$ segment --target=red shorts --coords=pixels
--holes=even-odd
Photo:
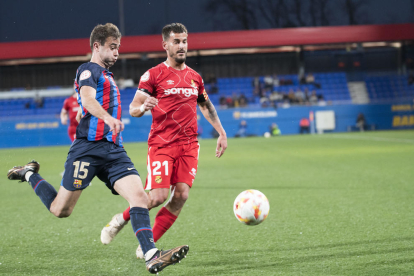
[[[145,189],[148,190],[160,188],[169,188],[177,183],[185,183],[192,187],[197,171],[200,145],[196,141],[194,143],[169,147],[149,147],[148,151],[147,164],[148,175],[146,181]]]
[[[68,129],[68,133],[69,137],[73,143],[74,139],[75,141],[76,135],[76,128],[78,127],[69,126]]]

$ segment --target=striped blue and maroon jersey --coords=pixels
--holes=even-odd
[[[81,64],[77,71],[75,81],[76,90],[78,93],[78,102],[82,110],[82,114],[83,116],[76,130],[76,139],[85,138],[90,141],[96,141],[105,139],[118,145],[122,146],[122,135],[111,131],[108,125],[105,124],[103,120],[99,119],[88,112],[83,106],[81,100],[80,90],[82,86],[89,86],[96,89],[96,99],[107,112],[117,119],[121,121],[121,103],[119,90],[113,78],[113,74],[111,72],[97,64],[92,62]]]

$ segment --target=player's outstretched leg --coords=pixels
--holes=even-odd
[[[130,208],[128,207],[125,211],[114,216],[110,222],[102,229],[101,234],[101,242],[104,244],[109,244],[114,238],[122,229],[127,223],[130,219]],[[157,242],[161,237],[173,224],[177,218],[177,216],[173,214],[164,207],[159,210],[156,216],[153,228],[154,242]],[[151,201],[151,208],[156,207],[164,201],[168,195],[168,189],[159,189],[156,191],[160,191],[161,196],[157,196],[158,200]],[[138,259],[142,259],[143,257],[142,249],[138,246],[136,253]],[[175,188],[172,191],[172,195],[174,194]],[[151,194],[148,195],[151,196]]]
[[[123,215],[121,212],[120,214],[116,214],[108,224],[102,229],[101,234],[101,242],[106,245],[110,243],[114,238],[122,229],[124,226],[128,224],[129,218],[126,221],[123,217]],[[128,207],[128,211],[129,213],[129,209]]]
[[[146,263],[146,267],[149,272],[155,274],[159,272],[169,265],[178,263],[181,259],[185,257],[188,251],[188,246],[182,246],[169,250],[163,251],[158,250],[155,245],[150,220],[149,213],[147,208],[148,204],[148,196],[143,190],[141,181],[138,175],[129,175],[117,180],[114,184],[114,188],[116,192],[127,200],[131,207],[129,212],[130,216],[131,225],[135,235],[138,240],[144,254]]]
[[[101,242],[104,244],[109,244],[128,222],[130,218],[129,212],[130,208],[128,208],[122,213],[120,213],[114,216],[110,222],[102,229],[101,234]],[[153,233],[154,240],[155,244],[163,235],[174,223],[177,217],[164,207],[159,210],[160,211],[156,214],[154,225],[152,229]],[[138,259],[144,259],[144,254],[140,245],[139,245],[136,251],[136,255]]]
[[[152,230],[150,224],[149,214],[147,208],[133,207],[130,209],[131,223],[135,234],[139,241],[140,245],[143,250],[146,263],[147,270],[152,274],[156,274],[162,270],[166,267],[170,265],[175,264],[185,257],[189,249],[190,248],[186,245],[163,251],[156,248],[153,242]]]
[[[173,225],[177,218],[177,216],[176,216],[170,212],[164,207],[162,207],[157,214],[155,218],[155,220],[153,228],[153,232],[154,242],[157,242],[169,228]],[[144,259],[144,254],[143,254],[141,246],[138,246],[137,250],[136,251],[136,257],[139,259]]]
[[[24,166],[16,166],[9,170],[7,175],[8,179],[13,180],[19,180],[23,182],[28,181],[32,187],[43,203],[47,208],[50,212],[50,207],[57,195],[57,193],[53,186],[43,179],[38,173],[40,168],[40,164],[34,160],[33,160]]]

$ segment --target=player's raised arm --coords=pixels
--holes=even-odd
[[[132,117],[139,117],[143,116],[145,112],[150,110],[154,108],[158,103],[158,100],[155,98],[150,96],[145,93],[138,90],[137,91],[132,102],[131,103],[129,108],[129,112]]]
[[[124,125],[121,121],[114,118],[106,111],[103,108],[96,99],[96,89],[89,86],[82,86],[80,91],[81,99],[83,107],[87,109],[89,113],[98,118],[103,120],[110,128],[110,132],[115,130],[117,134],[124,129]]]
[[[205,100],[207,101],[202,102],[198,102],[198,103],[200,110],[204,116],[206,118],[219,134],[218,141],[217,139],[216,157],[220,158],[224,153],[227,147],[227,138],[226,133],[221,123],[216,110],[213,104],[210,100],[210,99]]]

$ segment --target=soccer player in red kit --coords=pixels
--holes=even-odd
[[[145,189],[150,190],[148,194],[149,200],[148,208],[154,208],[165,202],[171,188],[171,195],[167,204],[157,213],[153,227],[154,243],[172,226],[187,200],[197,172],[198,160],[200,146],[197,139],[197,103],[204,116],[217,131],[220,135],[217,140],[216,157],[220,158],[224,153],[227,147],[227,138],[214,106],[209,99],[204,87],[203,81],[200,75],[185,64],[188,46],[187,42],[188,34],[186,27],[179,23],[172,23],[164,27],[162,31],[162,45],[167,54],[167,60],[157,66],[152,68],[142,75],[136,94],[130,106],[130,114],[134,117],[142,117],[146,111],[151,111],[153,120],[148,140],[147,168],[148,172]],[[101,242],[107,245],[129,220],[129,208],[122,213],[115,215],[110,222],[101,232]],[[137,257],[142,258],[141,248],[137,248]]]
[[[66,125],[68,124],[68,120],[69,118],[68,135],[72,142],[74,141],[76,133],[76,129],[78,125],[78,121],[76,120],[76,116],[77,114],[79,109],[79,105],[77,101],[77,95],[76,90],[73,95],[72,95],[66,99],[65,100],[60,115],[62,125]]]

